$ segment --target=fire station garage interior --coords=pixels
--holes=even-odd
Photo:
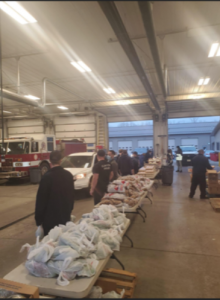
[[[219,180],[220,122],[220,25],[219,18],[220,2],[206,1],[85,1],[1,1],[0,12],[0,220],[0,296],[8,297],[15,292],[12,286],[30,286],[36,291],[35,298],[44,296],[70,298],[96,297],[155,298],[218,298],[220,293],[219,279],[220,275],[220,191]],[[37,226],[35,219],[36,196],[41,180],[51,170],[50,153],[55,150],[61,151],[62,157],[61,166],[73,175],[74,183],[74,206],[69,224],[59,224],[45,237],[36,237]],[[96,153],[103,149],[109,162],[108,150],[114,150],[118,167],[123,154],[129,162],[139,161],[138,170],[123,177],[119,167],[117,180],[109,182],[101,202],[94,207],[94,200],[90,193],[93,182],[93,168],[96,163]],[[192,162],[199,150],[204,150],[205,162],[213,168],[206,171],[205,198],[201,199],[199,185],[193,198],[189,198],[191,182],[194,177]],[[177,152],[176,145],[182,147],[182,154]],[[24,297],[34,296],[28,291]],[[14,283],[10,286],[5,283],[9,280]],[[138,151],[135,159],[133,151]],[[65,246],[64,252],[59,246]],[[124,152],[119,156],[119,149]]]

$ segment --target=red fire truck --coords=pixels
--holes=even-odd
[[[47,172],[50,168],[50,164],[49,159],[50,152],[56,149],[56,140],[54,135],[44,134],[32,134],[34,135],[23,137],[11,137],[4,140],[4,144],[0,139],[0,179],[20,178],[30,176],[30,168],[36,167],[40,167],[42,175]]]

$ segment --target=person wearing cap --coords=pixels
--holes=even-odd
[[[36,198],[35,217],[37,227],[36,235],[41,238],[45,235],[47,235],[49,231],[60,224],[64,225],[71,220],[71,213],[73,209],[74,201],[74,180],[72,175],[69,171],[65,170],[60,166],[62,157],[61,152],[56,150],[50,153],[50,161],[52,165],[51,169],[45,173],[40,182]]]
[[[108,162],[104,159],[106,155],[104,150],[99,150],[97,154],[97,156],[98,162],[94,165],[93,170],[93,177],[91,185],[90,193],[94,198],[94,203],[95,205],[99,203],[104,195],[107,191],[107,187],[109,183],[112,179],[114,175],[112,169],[112,164]]]
[[[133,165],[134,171],[134,173],[137,174],[140,167],[140,161],[138,155],[139,154],[135,151],[131,153],[133,154],[132,158]]]
[[[193,168],[192,177],[191,189],[190,190],[189,198],[193,198],[194,195],[197,187],[199,184],[201,193],[200,195],[200,199],[206,199],[206,171],[207,169],[211,170],[213,169],[210,164],[208,160],[209,159],[204,156],[204,149],[203,151],[202,149],[198,151],[198,155],[195,156],[192,160],[192,164]]]

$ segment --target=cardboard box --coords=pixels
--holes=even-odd
[[[209,194],[220,194],[220,185],[219,185],[215,187],[211,186],[209,186],[208,189]]]
[[[21,294],[27,296],[27,298],[31,299],[32,298],[39,298],[39,288],[37,287],[27,285],[12,281],[11,281],[4,279],[0,278],[0,288],[6,290],[15,292],[17,294]]]

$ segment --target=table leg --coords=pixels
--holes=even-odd
[[[115,255],[114,252],[111,256],[112,259],[114,259],[119,263],[123,270],[125,270],[124,266],[121,262]]]
[[[141,214],[139,210],[143,210],[139,207],[136,209],[136,213],[140,215],[142,217],[143,221],[144,223],[145,221],[145,217]]]
[[[126,234],[124,234],[125,238],[126,236],[127,238],[130,242],[131,244],[132,249],[133,247],[133,242],[130,237]]]
[[[139,208],[144,214],[144,215],[146,219],[147,215],[145,211],[139,206]]]

